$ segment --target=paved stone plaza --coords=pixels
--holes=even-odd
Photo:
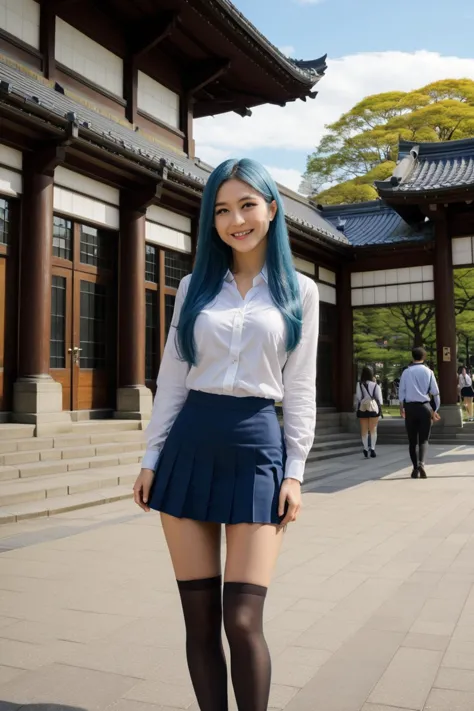
[[[304,511],[298,523],[289,528],[266,608],[266,632],[275,659],[270,708],[298,711],[471,711],[474,707],[474,448],[432,446],[428,481],[411,481],[405,447],[381,446],[376,460],[340,458],[321,466],[320,479],[305,486]],[[179,603],[158,516],[142,514],[130,501],[0,527],[0,711],[41,704],[93,711],[197,711],[184,660],[183,631]]]

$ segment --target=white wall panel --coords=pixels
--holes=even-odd
[[[22,193],[22,175],[19,173],[11,170],[0,165],[0,194],[4,196],[9,196],[14,197]]]
[[[100,182],[72,171],[61,166],[56,168],[54,178],[55,184],[97,199],[114,205],[119,206],[120,202],[120,195],[119,190]]]
[[[434,300],[434,283],[432,282],[424,282],[423,285],[423,300],[426,301],[430,301]]]
[[[123,97],[123,60],[56,16],[56,41],[55,54],[57,61],[103,88],[118,96]]]
[[[336,273],[323,267],[319,267],[319,279],[324,282],[334,285],[336,285],[337,281]]]
[[[175,128],[179,128],[179,95],[172,91],[139,70],[138,73],[137,107],[142,110],[161,121]]]
[[[398,301],[398,287],[394,285],[391,285],[386,287],[386,303],[397,303]]]
[[[353,290],[352,291],[352,306],[357,307],[362,306],[363,304],[363,289],[355,289]]]
[[[313,263],[299,257],[293,256],[293,262],[296,269],[301,272],[308,275],[315,276],[316,272],[316,267]]]
[[[18,171],[22,171],[22,152],[14,149],[0,143],[0,164],[5,166],[10,167]]]
[[[192,233],[191,232],[192,223],[190,218],[179,214],[159,206],[153,205],[147,208],[146,217],[147,221],[153,222],[176,230],[188,234]]]
[[[337,296],[335,288],[326,284],[318,283],[319,296],[321,302],[328,303],[336,306],[337,300]]]
[[[351,274],[351,284],[352,288],[358,288],[363,286],[363,282],[362,273],[360,272],[355,272]]]
[[[165,226],[154,223],[147,220],[146,225],[146,240],[151,243],[152,243],[175,250],[187,253],[191,253],[192,244],[190,236]]]
[[[102,226],[108,227],[115,230],[119,230],[119,210],[118,208],[82,195],[78,194],[57,186],[54,186],[54,210],[63,214],[77,218],[86,222]]]
[[[421,283],[415,283],[417,284],[412,284],[410,287],[410,292],[411,300],[412,302],[421,301],[423,300],[423,284]]]
[[[40,7],[39,3],[32,0],[0,0],[0,28],[6,31],[36,49],[40,49]]]
[[[453,238],[452,243],[453,265],[457,266],[462,265],[470,265],[474,263],[473,252],[473,237],[461,237],[459,238]]]

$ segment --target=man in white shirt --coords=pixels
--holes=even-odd
[[[400,411],[401,416],[405,418],[406,426],[409,442],[409,451],[411,460],[413,464],[412,478],[421,478],[426,479],[425,462],[431,430],[432,422],[440,419],[438,412],[440,405],[439,389],[434,373],[424,363],[427,354],[423,348],[415,347],[412,352],[413,362],[402,374],[399,389]],[[431,395],[434,399],[434,409],[431,408]]]

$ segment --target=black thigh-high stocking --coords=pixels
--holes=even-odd
[[[239,711],[267,711],[271,677],[271,662],[268,647],[263,634],[263,610],[267,588],[258,585],[228,582],[224,584],[223,604],[224,608],[224,625],[231,652],[231,672],[234,691]]]
[[[201,711],[228,711],[227,694],[227,671],[222,642],[222,625],[221,576],[212,578],[178,582],[186,629],[186,655],[191,678],[199,706]]]

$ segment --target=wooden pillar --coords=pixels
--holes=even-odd
[[[49,79],[54,79],[56,73],[55,54],[55,46],[56,18],[54,10],[45,3],[41,3],[40,8],[40,49],[42,56],[44,78]]]
[[[19,377],[49,377],[51,317],[51,283],[53,219],[53,181],[54,170],[43,173],[38,173],[30,161],[25,160],[21,250],[20,275],[20,330],[19,353]]]
[[[23,176],[24,184],[22,204],[22,221],[20,255],[20,285],[18,378],[14,385],[14,398],[13,417],[14,421],[35,425],[35,435],[40,436],[71,431],[71,414],[62,411],[62,386],[50,376],[51,297],[52,271],[53,201],[54,168],[64,160],[64,148],[53,146],[33,154],[25,155],[23,163]]]
[[[338,332],[337,350],[338,356],[337,370],[339,387],[338,398],[338,410],[343,413],[352,413],[353,409],[354,384],[353,361],[353,316],[351,300],[351,275],[348,265],[343,265],[338,275],[337,288]]]
[[[119,271],[120,276],[119,289],[119,387],[125,387],[141,385],[145,385],[145,224],[145,211],[139,211],[125,207],[121,210],[120,221]]]
[[[146,203],[143,198],[123,191],[121,195],[119,262],[119,301],[118,374],[117,409],[115,414],[116,418],[139,419],[149,419],[152,407],[152,393],[145,385],[145,336],[146,322],[145,299],[145,243],[146,221]],[[152,188],[151,195],[155,194],[156,188]]]
[[[454,298],[454,279],[452,257],[452,248],[446,216],[442,215],[435,223],[434,286],[436,325],[437,359],[440,392],[443,409],[452,408],[455,422],[451,422],[451,417],[445,412],[445,420],[448,425],[460,423],[460,411],[457,405],[457,366],[456,343],[456,328]]]

